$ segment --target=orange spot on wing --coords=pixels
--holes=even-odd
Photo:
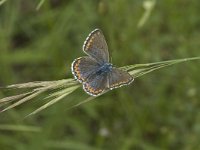
[[[80,58],[78,59],[77,60],[74,64],[74,67],[73,65],[75,75],[78,80],[85,81],[81,76],[80,68],[79,67],[80,62],[81,64],[81,59]]]
[[[85,86],[85,90],[89,93],[93,95],[97,95],[103,92],[103,90],[101,89],[95,89],[88,84],[87,83],[83,86]]]

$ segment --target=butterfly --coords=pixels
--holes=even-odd
[[[85,92],[92,96],[97,96],[102,94],[110,90],[126,85],[130,84],[134,79],[129,73],[113,66],[114,65],[109,62],[109,56],[108,47],[106,41],[102,32],[100,29],[96,29],[90,33],[86,39],[83,46],[83,51],[88,55],[86,56],[80,57],[76,59],[72,62],[71,69],[73,75],[76,80],[83,84],[83,88]]]

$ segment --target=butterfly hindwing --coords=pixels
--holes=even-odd
[[[92,74],[99,68],[99,64],[92,58],[88,56],[84,56],[86,57],[81,57],[74,60],[71,66],[71,69],[74,76],[79,82],[86,82],[87,78]]]
[[[99,74],[94,74],[88,78],[87,82],[83,83],[83,88],[88,94],[92,96],[96,96],[100,95],[105,92],[108,88],[108,75],[106,72],[105,74],[97,75]]]
[[[103,34],[100,29],[96,29],[90,33],[86,39],[83,46],[83,51],[87,54],[95,59],[100,63],[103,64],[101,63],[109,62],[109,56],[108,47]]]
[[[109,89],[111,89],[111,90],[115,88],[121,87],[121,86],[130,84],[134,79],[133,78],[128,72],[121,70],[117,68],[112,68],[111,72],[109,74]]]

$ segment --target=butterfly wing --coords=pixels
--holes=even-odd
[[[128,72],[121,70],[117,68],[112,68],[112,69],[108,76],[109,80],[109,86],[108,86],[111,90],[115,88],[122,87],[120,86],[131,84],[129,83],[133,82],[134,79],[133,78]]]
[[[95,74],[91,75],[88,79],[87,82],[83,83],[83,88],[85,91],[86,92],[90,95],[93,96],[97,96],[103,94],[108,88],[108,74],[106,73],[104,74],[99,74],[101,75]]]
[[[92,58],[88,56],[84,56],[86,57],[81,57],[76,59],[72,62],[71,69],[72,72],[76,80],[77,79],[80,83],[81,81],[81,83],[86,81],[88,77],[92,74],[99,68],[99,64]]]
[[[103,34],[100,29],[96,29],[90,33],[86,39],[83,46],[83,51],[90,56],[96,60],[100,63],[102,64],[106,62],[109,62],[109,56],[108,47]]]

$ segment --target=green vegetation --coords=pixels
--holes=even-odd
[[[160,61],[182,58],[200,57],[199,46],[200,31],[199,24],[200,3],[196,0],[157,1],[151,0],[138,1],[134,0],[125,1],[121,0],[109,1],[85,1],[43,0],[33,1],[19,0],[15,1],[3,0],[0,4],[0,86],[4,87],[15,83],[14,90],[1,89],[0,98],[14,94],[19,96],[3,99],[5,103],[0,103],[0,110],[6,108],[13,108],[0,114],[0,148],[5,150],[38,149],[57,149],[82,150],[117,149],[121,150],[144,149],[152,150],[159,149],[200,149],[200,115],[199,111],[200,105],[199,85],[200,81],[199,75],[200,71],[198,61],[189,61],[154,72],[136,79],[131,85],[114,90],[96,98],[92,101],[69,110],[69,108],[79,103],[90,99],[76,83],[66,79],[71,78],[70,65],[74,58],[84,55],[82,51],[82,45],[86,37],[93,29],[98,28],[102,29],[107,40],[113,63],[118,66],[122,66],[137,77],[159,68],[185,61],[185,59],[161,62]],[[34,88],[46,87],[41,90],[19,95],[18,87]],[[41,110],[47,107],[46,103],[53,106],[25,119],[24,117],[42,105]],[[57,96],[53,102],[45,97],[51,98]],[[42,93],[51,90],[51,95]],[[63,94],[68,96],[59,101]],[[34,82],[30,81],[53,81],[51,82]],[[27,96],[23,101],[15,101]],[[12,105],[7,105],[7,101],[12,101]],[[27,84],[18,84],[16,83],[32,82]],[[61,89],[64,84],[67,89]],[[144,65],[150,62],[159,62]],[[132,64],[143,64],[141,65],[130,65]],[[18,104],[30,100],[23,104]]]

